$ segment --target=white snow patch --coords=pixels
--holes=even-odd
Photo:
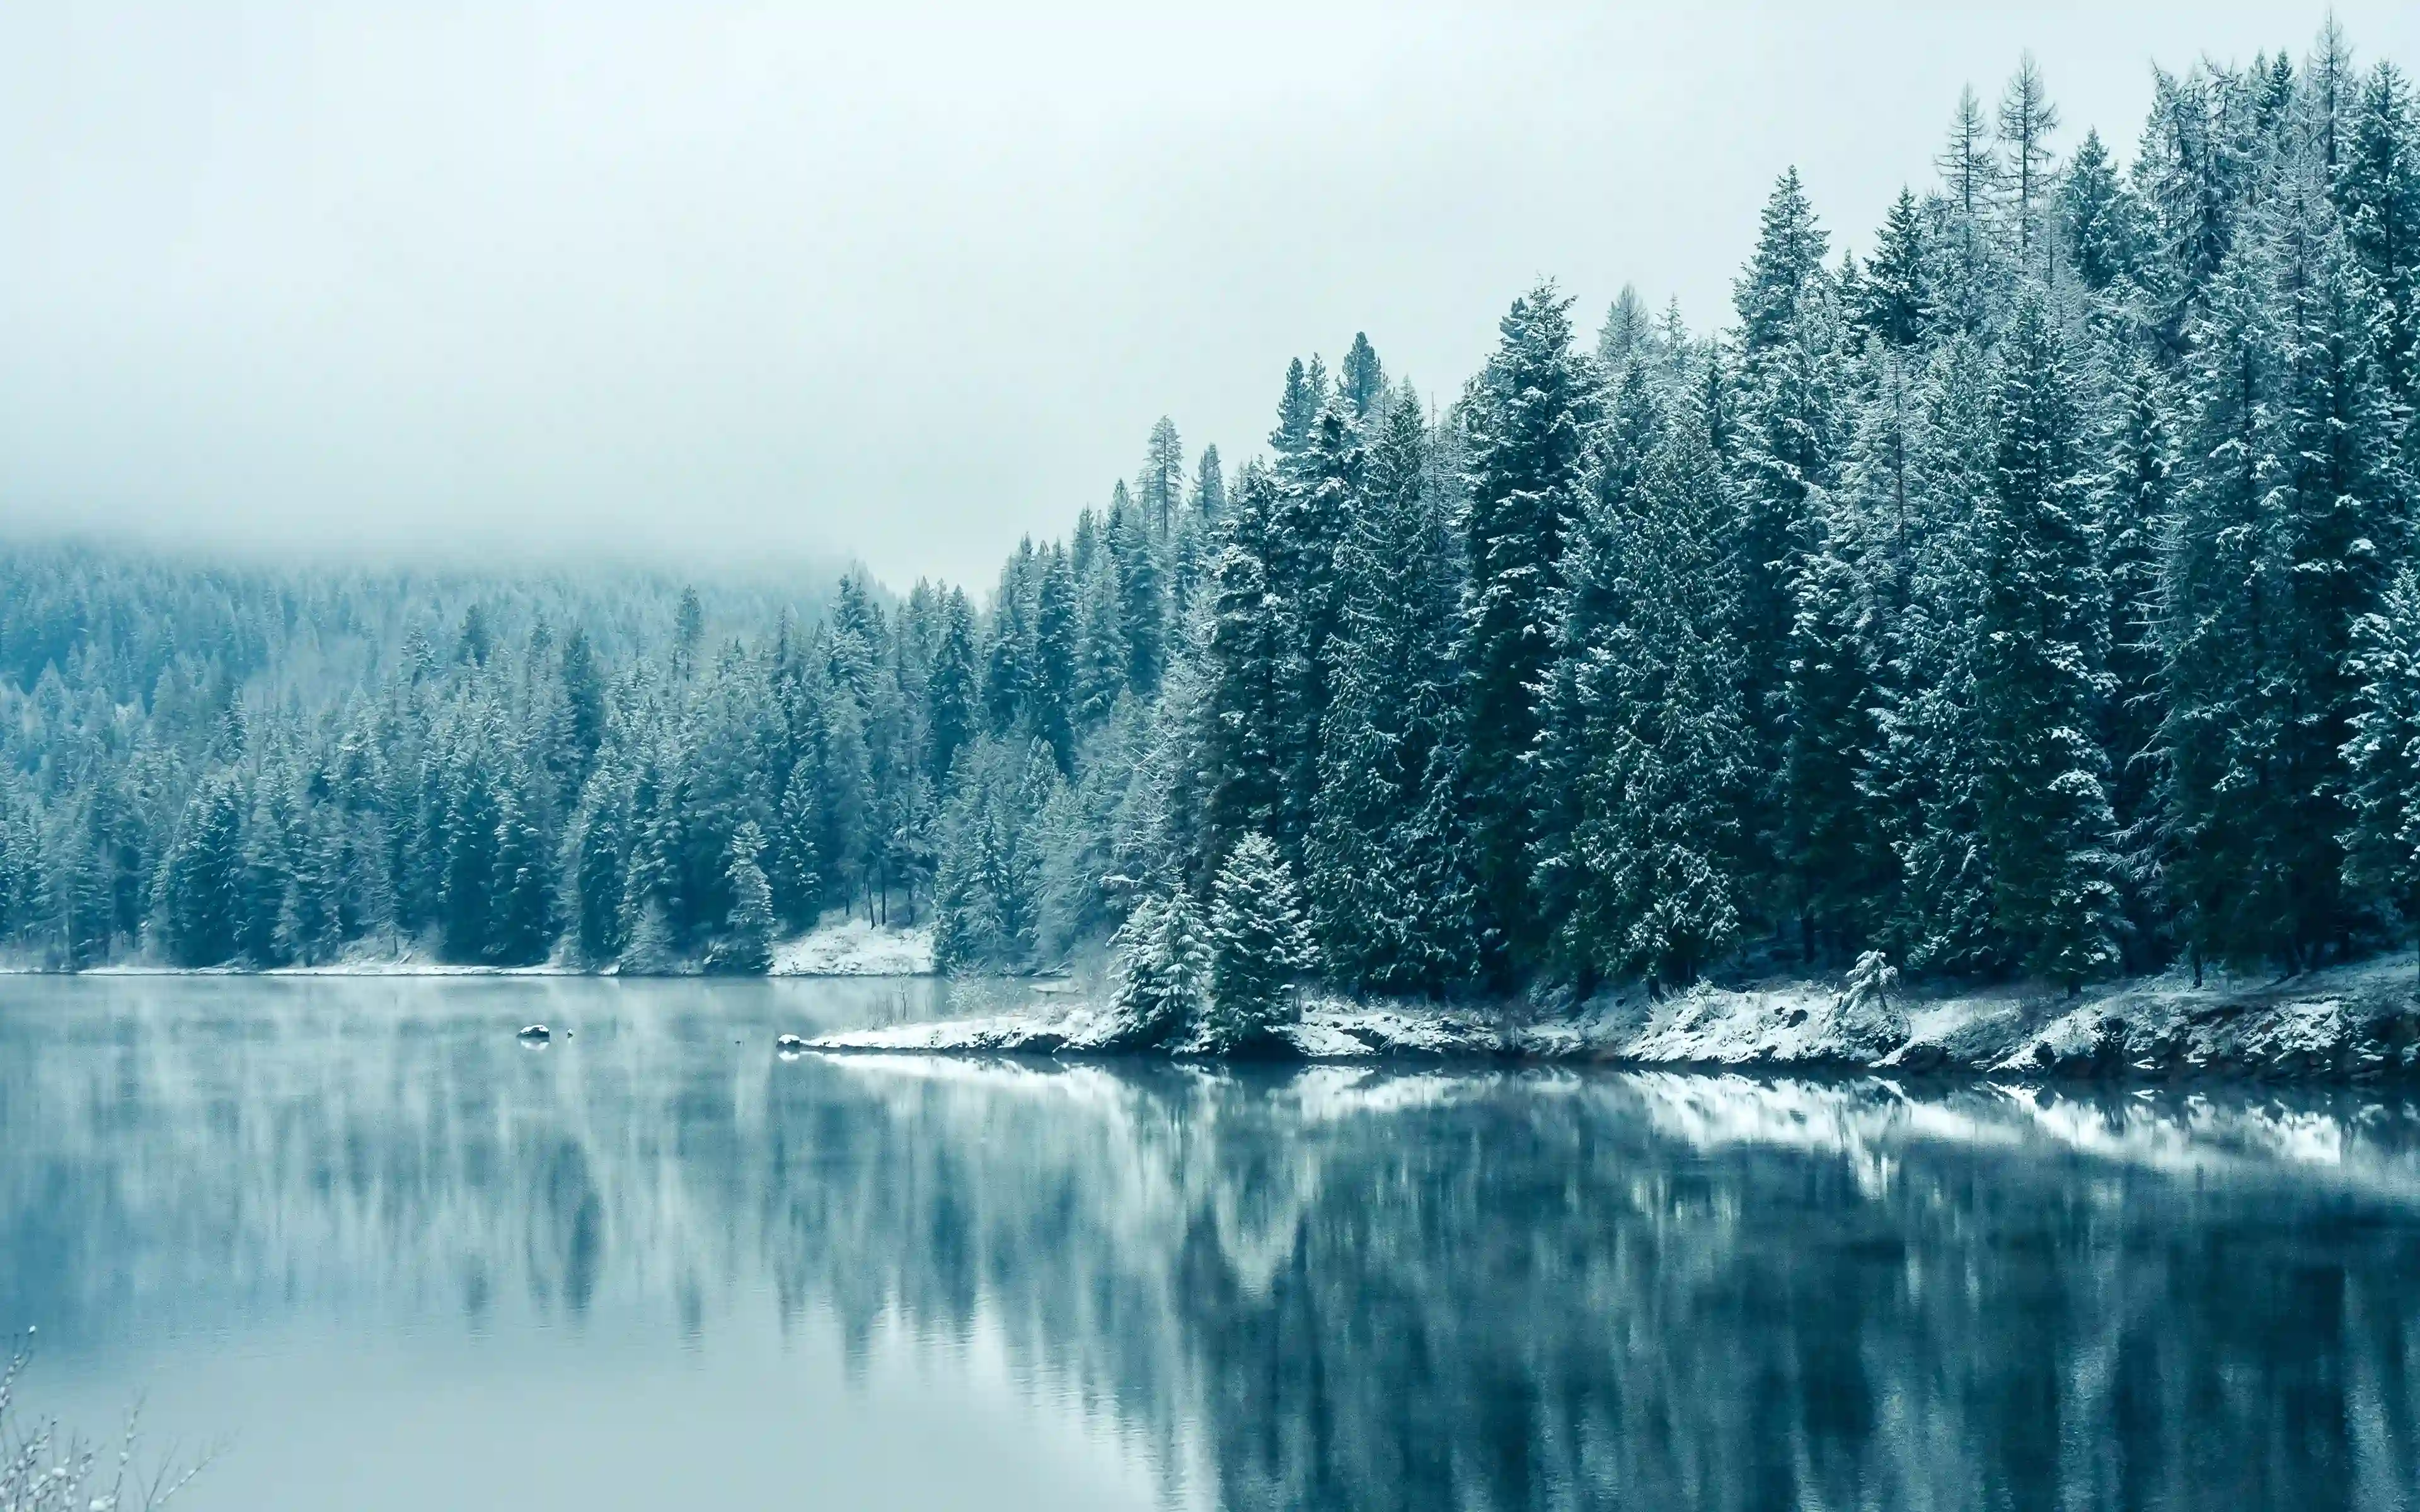
[[[770,974],[777,976],[884,977],[932,975],[936,969],[932,929],[923,926],[896,929],[879,928],[855,918],[826,922],[805,935],[777,944]]]

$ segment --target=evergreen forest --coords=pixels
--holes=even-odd
[[[1626,288],[1597,325],[1551,282],[1512,299],[1485,368],[1453,388],[1417,390],[1365,336],[1285,367],[1265,447],[1190,453],[1171,420],[1150,429],[1140,468],[1056,540],[1021,543],[981,592],[924,581],[899,594],[858,573],[783,595],[602,574],[545,579],[212,563],[77,542],[0,547],[0,949],[25,964],[306,965],[412,949],[448,962],[747,974],[830,913],[931,929],[948,968],[1025,973],[1114,949],[1127,1008],[1239,1039],[1306,980],[1347,993],[1446,997],[1640,982],[1656,993],[1739,970],[1833,971],[1875,951],[1913,977],[2085,981],[2189,964],[2301,970],[2391,947],[2420,926],[2420,105],[2395,64],[2359,62],[2332,25],[2306,52],[2161,72],[2133,141],[2071,133],[2029,58],[1993,100],[1963,95],[1921,175],[1864,237],[1824,225],[1794,170],[1774,183],[1723,330],[1697,332]]]

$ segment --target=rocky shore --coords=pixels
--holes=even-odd
[[[2183,971],[2090,987],[2074,998],[2035,983],[1960,992],[1849,993],[1834,982],[1787,980],[1696,988],[1653,998],[1636,987],[1569,1006],[1514,1003],[1469,1008],[1308,995],[1298,1016],[1249,1049],[1253,1055],[1332,1063],[1398,1059],[1593,1062],[1637,1068],[1958,1072],[2040,1078],[2162,1081],[2202,1077],[2326,1081],[2420,1077],[2420,977],[2409,953],[2275,980],[2210,973],[2198,988]],[[1068,994],[984,1016],[810,1037],[811,1050],[1076,1057],[1132,1055],[1191,1057],[1206,1053],[1193,1041],[1144,1044],[1135,1026],[1088,994]]]

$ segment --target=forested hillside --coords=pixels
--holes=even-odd
[[[2358,65],[2332,29],[2308,53],[2162,74],[2132,152],[2064,123],[2030,61],[1991,107],[1962,98],[1927,176],[1853,252],[1823,226],[1794,171],[1774,187],[1726,331],[1696,333],[1624,291],[1591,341],[1551,284],[1512,301],[1487,367],[1453,392],[1418,393],[1357,334],[1332,371],[1316,356],[1287,368],[1266,452],[1230,470],[1160,422],[1138,475],[1057,541],[1021,545],[985,598],[923,583],[901,599],[850,578],[812,619],[703,612],[597,582],[587,593],[203,571],[81,550],[11,548],[0,569],[1,924],[23,955],[68,966],[138,955],[181,964],[314,962],[409,937],[455,961],[764,970],[771,939],[837,907],[934,925],[950,964],[1029,970],[1115,936],[1126,1006],[1174,1024],[1209,1012],[1239,1034],[1301,974],[1353,991],[1450,995],[1542,981],[1683,983],[1751,956],[1831,966],[1873,950],[1913,973],[2084,980],[2188,959],[2304,967],[2377,948],[2420,918],[2420,594],[2410,522],[2420,455],[2420,119],[2393,64]]]

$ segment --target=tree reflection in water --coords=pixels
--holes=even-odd
[[[1066,1381],[1192,1493],[1233,1506],[2406,1507],[2420,1473],[2412,1366],[2420,1339],[2420,1109],[2398,1094],[2100,1093],[1558,1072],[1218,1071],[893,1058],[775,1060],[769,1034],[798,1017],[798,999],[691,985],[132,982],[13,988],[0,1044],[0,1320],[41,1316],[68,1349],[200,1320],[551,1318],[569,1325],[608,1307],[673,1319],[683,1332],[785,1328],[811,1311],[834,1318],[856,1350],[898,1325],[938,1344],[997,1334],[1025,1379]],[[536,1018],[579,1026],[577,1037],[532,1053],[493,1028]]]

